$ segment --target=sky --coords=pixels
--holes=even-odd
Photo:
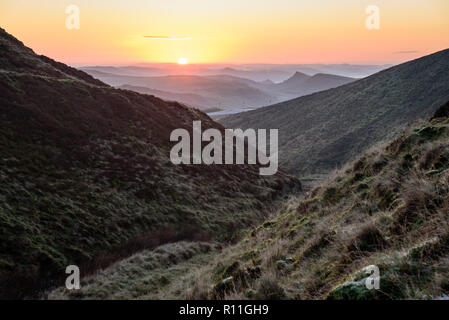
[[[0,0],[0,26],[38,53],[69,64],[126,64],[160,62],[177,62],[181,57],[190,63],[262,63],[285,64],[339,63],[372,64],[397,63],[429,54],[449,47],[449,0],[238,0],[69,0]],[[73,4],[79,8],[80,29],[68,29],[66,8]],[[368,29],[365,22],[369,15],[365,9],[371,4],[379,8],[379,29]]]

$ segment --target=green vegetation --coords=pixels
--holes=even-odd
[[[178,127],[191,131],[192,121],[201,120],[204,128],[216,127],[223,129],[203,113],[174,102],[167,102],[154,97],[112,88],[82,72],[42,56],[38,55],[0,28],[0,293],[0,297],[26,297],[40,289],[60,284],[67,265],[74,264],[81,266],[84,274],[91,273],[140,250],[179,240],[227,242],[233,240],[241,229],[262,221],[277,203],[289,194],[301,188],[298,180],[281,172],[273,177],[259,177],[257,166],[237,166],[173,165],[170,161],[170,132]]]
[[[449,100],[449,81],[447,75],[449,71],[449,49],[402,64],[380,72],[368,77],[336,88],[320,92],[252,111],[220,118],[219,122],[230,128],[279,128],[280,167],[301,178],[305,178],[327,174],[358,157],[362,153],[382,141],[388,141],[398,136],[406,126],[417,120],[430,117],[441,104]]]
[[[282,172],[272,177],[260,177],[256,166],[173,166],[169,160],[169,133],[176,128],[191,130],[192,120],[201,120],[203,127],[220,127],[204,114],[177,103],[110,87],[81,72],[34,53],[0,29],[0,238],[0,297],[36,297],[39,290],[52,288],[41,297],[53,299],[160,299],[430,299],[449,294],[449,199],[449,103],[440,108],[430,122],[409,129],[386,146],[369,150],[355,161],[331,175],[325,183],[298,197],[289,196],[301,188],[298,180]],[[435,110],[435,103],[447,97],[447,81],[438,75],[447,74],[447,50],[345,86],[303,98],[299,109],[293,101],[278,107],[293,130],[282,138],[292,142],[282,147],[293,152],[284,159],[291,169],[299,161],[312,180],[336,164],[342,163],[379,139],[399,130],[406,122]],[[69,263],[81,266],[83,278],[81,291],[71,292],[61,289],[65,268]],[[367,290],[363,285],[366,275],[362,268],[376,264],[380,269],[380,291]],[[320,116],[320,125],[308,118],[295,119],[298,110],[304,115]],[[255,113],[273,121],[269,108]],[[317,96],[327,102],[322,107],[310,102]],[[303,130],[307,135],[298,136],[295,130]],[[324,112],[330,105],[336,112]]]

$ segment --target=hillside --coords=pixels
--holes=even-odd
[[[290,78],[278,84],[271,82],[257,82],[249,79],[227,74],[203,75],[188,74],[159,76],[145,76],[140,69],[136,69],[136,75],[129,75],[131,68],[97,67],[85,67],[81,69],[90,75],[115,87],[129,89],[140,93],[151,94],[163,99],[174,100],[202,110],[214,109],[235,109],[258,108],[312,93],[336,87],[354,81],[355,79],[335,75],[319,73],[313,76],[309,76],[303,73],[297,72]]]
[[[447,212],[449,205],[449,102],[436,113],[430,122],[409,129],[392,142],[363,154],[355,161],[336,173],[325,183],[295,200],[288,201],[276,216],[248,232],[246,237],[236,244],[220,251],[210,247],[199,248],[187,243],[175,248],[163,247],[155,251],[144,251],[105,270],[97,277],[84,279],[81,291],[68,293],[63,288],[51,292],[48,298],[116,298],[109,288],[124,285],[127,289],[119,298],[259,299],[436,299],[449,297],[449,218]],[[380,270],[380,290],[368,290],[363,282],[367,275],[362,268],[375,264]],[[145,273],[150,262],[156,273]],[[174,255],[170,263],[164,262],[170,254]],[[189,252],[183,259],[182,252]]]
[[[334,88],[357,80],[353,78],[344,77],[336,75],[319,73],[312,76],[299,72],[296,72],[293,76],[286,80],[280,83],[275,85],[274,87],[281,92],[293,94],[299,97],[305,95],[329,89]]]
[[[152,96],[112,88],[85,73],[43,56],[39,56],[0,28],[0,297],[21,298],[36,294],[36,290],[52,286],[65,276],[65,266],[77,263],[86,274],[142,249],[180,240],[229,241],[238,235],[240,229],[263,219],[280,199],[300,188],[299,180],[280,172],[272,177],[260,177],[257,166],[238,166],[172,165],[169,156],[171,145],[169,135],[176,128],[184,128],[191,131],[192,121],[201,120],[204,129],[213,127],[224,130],[203,113],[174,102],[167,102]]]
[[[284,92],[288,92],[297,91],[300,86],[307,80],[312,77],[304,73],[296,71],[291,77],[280,83],[276,84],[275,85],[277,89]]]
[[[406,125],[418,119],[431,116],[438,106],[449,99],[449,50],[445,50],[385,70],[363,79],[338,87],[256,110],[226,117],[219,120],[227,128],[279,128],[280,165],[291,173],[302,177],[317,174],[326,174],[359,154],[380,141],[390,139],[401,132]]]

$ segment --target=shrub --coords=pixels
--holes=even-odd
[[[267,300],[280,300],[285,298],[286,297],[284,289],[273,279],[271,278],[263,278],[260,282],[259,288],[257,293],[257,297],[258,299]]]

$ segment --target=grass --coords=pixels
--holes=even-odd
[[[449,295],[449,219],[447,214],[449,206],[448,192],[449,188],[449,146],[449,118],[437,118],[419,128],[409,130],[388,144],[371,150],[332,175],[326,182],[296,199],[292,199],[271,218],[257,227],[249,230],[242,240],[210,255],[208,262],[183,274],[182,280],[172,282],[163,288],[169,292],[180,292],[173,298],[210,299],[350,299],[358,300],[375,299],[436,299]],[[374,264],[380,268],[380,290],[368,290],[364,285],[367,275],[362,269]]]
[[[130,299],[175,298],[181,291],[185,292],[185,288],[176,288],[172,293],[165,288],[171,283],[177,281],[186,273],[202,264],[207,263],[208,258],[218,249],[213,244],[201,242],[188,242],[183,241],[175,243],[163,245],[154,250],[144,250],[113,265],[93,275],[84,278],[81,284],[81,290],[72,291],[62,288],[55,290],[43,297],[53,299]]]
[[[449,75],[449,50],[448,49],[395,66],[354,82],[331,89],[304,96],[263,108],[222,118],[217,121],[229,128],[279,128],[279,166],[305,180],[306,185],[321,175],[326,175],[356,158],[381,141],[388,141],[398,136],[411,123],[420,119],[431,117],[438,107],[449,100],[447,73]],[[434,134],[427,127],[416,135]]]

